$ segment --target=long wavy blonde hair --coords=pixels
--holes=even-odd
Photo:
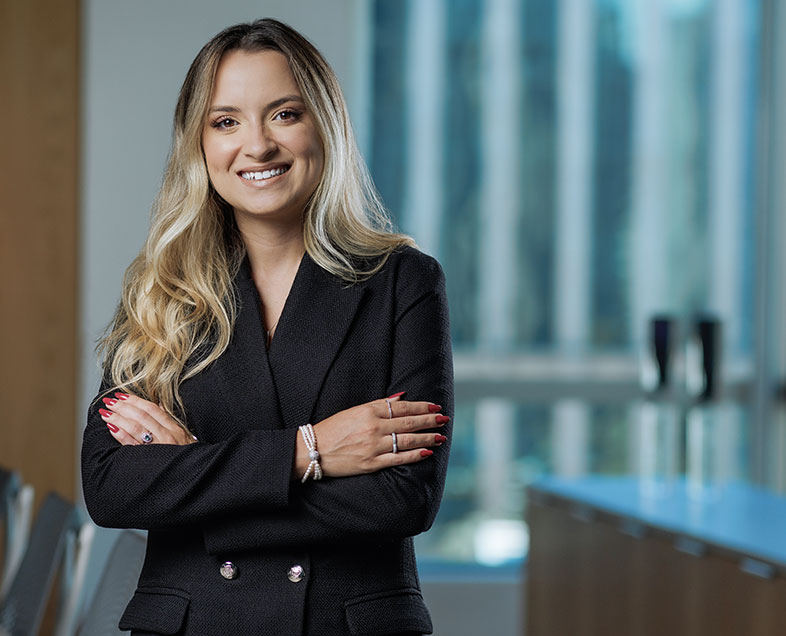
[[[226,52],[276,50],[284,54],[320,136],[324,152],[324,166],[321,178],[304,211],[303,225],[305,249],[317,264],[352,285],[376,273],[396,247],[414,243],[409,237],[394,232],[354,140],[345,100],[334,72],[314,46],[292,28],[271,18],[225,28],[202,48],[188,70],[176,107],[172,147],[161,188],[153,207],[151,227],[145,245],[125,273],[121,300],[113,318],[98,346],[106,380],[115,387],[156,402],[186,426],[179,390],[181,382],[203,370],[223,353],[229,342],[236,315],[233,280],[246,254],[229,205],[216,192],[209,180],[202,147],[202,132],[219,63]]]

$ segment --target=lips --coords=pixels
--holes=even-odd
[[[286,165],[282,165],[274,168],[262,170],[256,170],[242,171],[238,173],[241,178],[247,181],[264,181],[283,174],[289,170],[290,166]]]

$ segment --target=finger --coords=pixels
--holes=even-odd
[[[123,445],[137,445],[140,443],[124,429],[119,427],[117,421],[120,417],[104,409],[100,409],[102,419],[105,421],[107,428],[112,436]]]
[[[109,405],[111,401],[122,410],[126,404],[134,407],[145,413],[166,431],[159,431],[159,435],[166,439],[165,443],[173,443],[181,445],[191,444],[198,441],[196,437],[186,429],[164,409],[161,403],[157,404],[139,397],[119,392],[115,394],[117,398],[113,400],[103,400],[111,408],[117,410],[113,405]]]
[[[122,408],[127,405],[144,412],[161,426],[173,434],[178,433],[181,428],[179,424],[159,405],[139,397],[118,392],[116,405],[122,413]]]
[[[430,402],[419,401],[413,402],[401,400],[400,397],[395,400],[389,398],[379,401],[377,412],[378,416],[383,419],[392,419],[392,418],[433,413],[437,413],[441,411],[441,406]]]
[[[100,409],[101,416],[107,421],[122,429],[132,437],[140,442],[145,443],[143,437],[146,433],[150,433],[153,438],[152,442],[157,443],[176,443],[172,435],[155,420],[144,412],[130,405],[123,404],[121,413],[119,410],[111,411]],[[107,417],[108,413],[112,417]]]
[[[447,437],[439,433],[400,433],[396,435],[396,447],[399,452],[408,450],[432,447],[438,447],[447,441]],[[392,452],[392,436],[388,436],[382,439],[380,445],[381,449],[381,453],[388,452]]]
[[[137,403],[126,402],[117,404],[114,408],[114,412],[123,417],[131,423],[132,428],[131,432],[137,439],[141,439],[143,434],[147,431],[151,433],[158,442],[168,441],[172,437],[169,431],[155,418],[142,408],[138,408]]]
[[[434,428],[440,428],[450,421],[450,417],[437,413],[425,415],[418,415],[397,417],[391,420],[383,421],[380,427],[383,433],[388,434],[392,432],[400,433],[404,433]]]
[[[109,429],[111,435],[119,442],[123,445],[129,445],[133,446],[142,444],[127,433],[121,429],[116,427],[116,431]]]
[[[139,397],[121,393],[115,393],[118,397],[114,399],[104,398],[104,402],[110,409],[135,421],[148,430],[161,442],[166,443],[186,444],[196,441],[191,434],[187,433],[161,406]]]
[[[389,467],[411,464],[426,460],[433,454],[433,451],[426,449],[413,449],[415,450],[401,451],[394,453],[386,453],[377,457],[376,462],[377,466],[376,470]]]

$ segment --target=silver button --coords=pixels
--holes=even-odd
[[[300,565],[294,565],[289,569],[288,573],[288,577],[290,581],[295,583],[299,582],[303,579],[304,573],[303,567]]]
[[[222,564],[220,570],[221,576],[228,580],[234,579],[237,575],[238,569],[233,563],[228,561]]]

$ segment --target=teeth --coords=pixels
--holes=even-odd
[[[265,180],[278,175],[282,174],[288,170],[288,166],[284,166],[271,170],[248,172],[241,172],[241,178],[248,180]]]

